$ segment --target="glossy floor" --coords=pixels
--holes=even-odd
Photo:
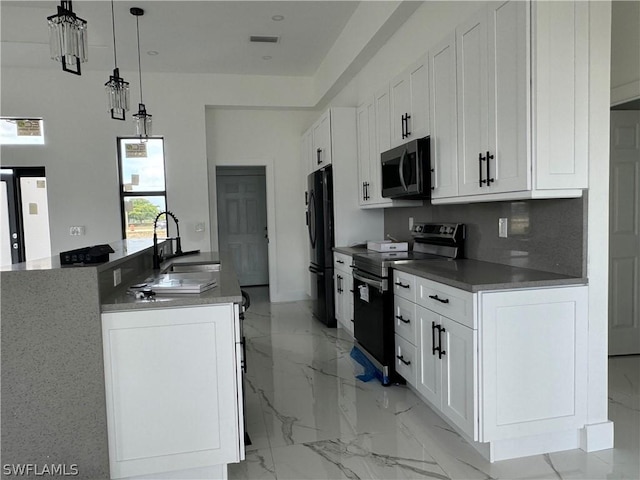
[[[615,449],[588,454],[578,450],[529,457],[490,464],[408,389],[400,386],[382,387],[377,381],[361,382],[354,377],[363,369],[349,357],[353,341],[341,330],[326,328],[311,316],[308,302],[269,304],[266,289],[249,289],[253,303],[246,314],[245,333],[247,340],[246,411],[248,432],[252,440],[243,463],[229,465],[229,478],[235,479],[464,479],[640,479],[640,356],[610,359],[610,417],[615,423]]]

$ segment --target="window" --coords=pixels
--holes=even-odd
[[[123,239],[153,238],[153,223],[158,213],[167,210],[166,197],[164,158],[164,140],[160,138],[152,138],[142,141],[137,137],[130,138],[118,138],[118,152]],[[159,237],[167,236],[167,224],[166,219],[160,218],[157,224],[157,233]]]
[[[7,145],[44,144],[43,124],[43,120],[38,118],[22,118],[0,117],[0,144]]]

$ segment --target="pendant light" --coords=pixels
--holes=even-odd
[[[112,119],[125,121],[125,114],[129,109],[129,83],[120,77],[117,65],[117,58],[115,28],[114,1],[111,0],[112,27],[113,39],[114,61],[114,67],[113,74],[109,77],[109,81],[105,83],[105,89],[107,97],[107,103]]]
[[[151,136],[152,126],[152,115],[148,114],[145,107],[143,99],[142,83],[141,70],[140,49],[139,20],[140,16],[144,15],[144,10],[140,8],[134,7],[130,9],[130,13],[136,17],[137,40],[138,52],[138,56],[140,96],[140,101],[138,111],[138,113],[133,115],[136,127],[136,135],[140,137],[146,137]]]
[[[88,46],[87,33],[87,21],[76,16],[72,9],[72,1],[61,1],[57,9],[57,14],[47,17],[49,28],[49,39],[51,59],[61,62],[63,71],[77,75],[81,75],[81,69],[80,64],[87,61]]]

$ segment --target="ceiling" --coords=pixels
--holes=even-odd
[[[346,1],[185,1],[116,1],[114,1],[117,59],[121,75],[126,79],[130,73],[137,74],[136,18],[129,13],[130,8],[136,6],[144,9],[145,14],[139,18],[142,72],[164,72],[301,76],[313,75],[360,2]],[[1,30],[1,67],[47,68],[60,69],[60,65],[49,58],[47,16],[55,14],[58,1],[6,1],[0,1]],[[89,54],[88,62],[82,65],[83,70],[111,71],[114,67],[111,7],[111,1],[85,1],[73,1],[73,11],[88,22]],[[249,42],[249,35],[276,35],[281,38],[277,44],[255,44]],[[271,18],[278,15],[285,17],[279,22]],[[149,55],[150,50],[158,55]]]

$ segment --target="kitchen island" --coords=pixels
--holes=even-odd
[[[114,432],[112,427],[121,428],[123,424],[114,424],[108,413],[107,395],[118,401],[108,385],[113,379],[127,381],[120,369],[114,378],[114,365],[125,365],[110,357],[104,361],[109,345],[128,346],[133,337],[123,338],[119,329],[114,343],[103,341],[103,336],[110,328],[123,327],[123,315],[154,313],[154,321],[166,323],[178,318],[182,325],[195,325],[190,332],[195,339],[216,337],[216,344],[209,349],[201,341],[196,351],[214,361],[223,355],[227,370],[225,376],[233,380],[232,391],[236,399],[240,397],[238,349],[238,305],[243,300],[232,265],[223,254],[209,253],[173,259],[169,262],[221,263],[217,287],[204,293],[161,297],[155,301],[139,301],[126,293],[127,286],[153,275],[151,241],[118,241],[109,243],[115,251],[110,256],[110,261],[96,266],[62,267],[57,257],[2,268],[0,275],[2,294],[2,447],[3,465],[32,464],[42,468],[60,465],[78,472],[77,478],[118,478],[152,472],[143,468],[113,472],[109,458],[126,458],[130,450],[113,450],[121,447],[112,442],[124,431]],[[158,463],[164,471],[239,461],[244,449],[238,443],[233,460],[221,462],[201,460],[191,463]],[[239,438],[242,422],[241,403],[236,401],[233,407],[233,422]],[[156,364],[150,373],[166,374],[166,365]],[[181,375],[186,379],[189,361],[178,365]],[[138,345],[124,352],[148,352],[150,348]],[[157,397],[148,397],[144,400],[151,411]],[[189,405],[173,405],[174,410],[189,411]],[[216,476],[213,471],[199,471],[199,476]],[[186,452],[189,446],[173,444],[173,448]],[[226,468],[217,468],[218,476],[226,477]],[[226,341],[226,355],[216,347]],[[141,362],[137,374],[144,372],[144,357]],[[105,331],[105,316],[111,316],[110,323]],[[167,455],[172,453],[165,443],[163,453]],[[159,245],[168,251],[170,246],[164,242]],[[210,390],[211,385],[202,385],[202,391]],[[114,286],[115,278],[121,279],[121,284]],[[215,310],[217,315],[206,316]],[[219,372],[218,381],[224,376]]]

